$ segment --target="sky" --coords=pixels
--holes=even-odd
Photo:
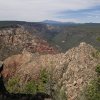
[[[100,23],[100,0],[0,0],[0,20],[11,20],[24,21],[35,22],[39,22],[45,20],[52,20],[66,22],[72,22],[85,23],[89,23],[91,22],[96,23]]]

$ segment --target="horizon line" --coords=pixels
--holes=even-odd
[[[100,22],[80,22],[68,21],[63,21],[53,20],[49,20],[45,19],[47,20],[37,21],[33,21],[21,20],[0,20],[1,23],[1,21],[4,22],[11,22],[9,21],[13,22],[17,21],[15,22],[22,22],[35,23],[40,23],[38,22],[42,23],[40,22],[45,23],[47,23],[44,21],[53,21],[51,22],[55,21],[53,22],[64,23],[71,23],[82,24],[91,23],[95,23],[99,24]]]

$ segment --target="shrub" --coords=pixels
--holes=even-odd
[[[90,83],[87,87],[85,95],[86,95],[87,100],[100,100],[100,65],[97,65],[96,70],[97,74],[97,78],[91,82]]]
[[[96,50],[98,51],[92,53],[92,56],[95,58],[99,58],[100,56],[100,51]]]
[[[7,90],[10,92],[20,92],[20,88],[18,82],[19,84],[19,78],[17,77],[13,78],[15,77],[11,78],[10,78],[7,83],[6,86],[7,84]]]
[[[95,40],[100,41],[100,37],[96,37],[98,38]]]
[[[37,92],[37,86],[35,82],[33,81],[31,81],[27,83],[24,88],[24,92],[28,94],[33,94]]]
[[[100,73],[100,65],[98,64],[96,68],[96,71],[99,75]]]
[[[22,85],[21,86],[19,80],[20,82],[20,78],[16,77],[11,77],[13,78],[9,79],[6,85],[7,89],[9,92],[18,93],[22,93],[33,94],[37,92],[46,92],[46,86],[48,82],[48,74],[46,70],[45,69],[41,70],[40,75],[39,81],[38,79],[37,81],[31,80],[26,83]]]
[[[40,79],[45,85],[49,80],[49,76],[47,71],[45,70],[47,69],[42,69],[44,70],[41,70],[40,75]]]

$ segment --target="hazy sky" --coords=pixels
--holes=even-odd
[[[64,21],[73,22],[71,21],[78,22],[100,22],[100,0],[0,0],[0,20],[12,20],[29,21],[33,21],[31,22],[37,21],[41,21],[49,19],[49,20]]]

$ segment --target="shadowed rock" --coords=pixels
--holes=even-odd
[[[0,74],[3,69],[3,63],[4,62],[0,61]]]

